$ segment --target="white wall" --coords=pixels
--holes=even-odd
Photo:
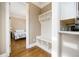
[[[5,54],[5,52],[8,57],[9,53],[9,50],[10,52],[9,47],[10,46],[9,43],[10,43],[9,40],[9,30],[8,32],[9,28],[9,4],[7,3],[0,3],[0,19],[1,17],[0,22],[2,19],[2,22],[0,24],[1,24],[0,29],[1,27],[1,32],[0,35],[1,35],[0,39],[1,37],[0,42],[0,54]]]
[[[11,3],[10,4],[10,16],[16,16],[16,17],[25,19],[26,15],[26,4],[23,2],[13,2]]]

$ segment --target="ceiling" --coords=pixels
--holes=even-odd
[[[40,8],[42,8],[49,4],[51,2],[32,2],[32,3]]]

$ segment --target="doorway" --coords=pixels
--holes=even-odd
[[[24,3],[14,2],[16,3],[11,2],[13,3],[10,3],[10,13],[8,14],[10,14],[9,18],[10,22],[10,38],[11,48],[10,46],[11,50],[10,56],[12,56],[12,57],[18,54],[22,51],[26,49],[26,41],[27,43],[26,39],[27,41],[26,35],[27,37],[26,26],[26,4]]]

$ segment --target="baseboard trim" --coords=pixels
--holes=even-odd
[[[29,48],[31,48],[35,46],[37,46],[38,47],[51,54],[51,52],[49,50],[45,49],[39,45],[36,43],[38,42],[31,44]]]
[[[38,47],[51,54],[51,51],[46,49],[39,45],[35,45]]]
[[[31,48],[37,45],[35,44],[37,43],[32,43],[34,44],[30,44],[29,48]]]

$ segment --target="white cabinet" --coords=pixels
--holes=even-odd
[[[76,17],[79,18],[79,2],[77,2],[76,5]]]
[[[69,19],[77,17],[76,16],[76,3],[74,2],[61,2],[60,5],[60,10],[61,20]]]

